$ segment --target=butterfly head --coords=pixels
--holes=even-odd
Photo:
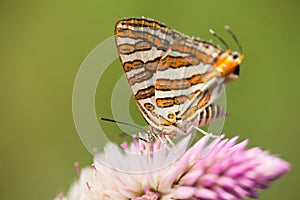
[[[235,76],[239,76],[240,63],[241,63],[244,57],[244,55],[243,53],[241,54],[237,52],[231,52],[230,49],[228,50],[226,50],[217,60],[215,64],[216,69],[220,75],[221,76],[227,78],[225,77],[230,77],[231,75]]]

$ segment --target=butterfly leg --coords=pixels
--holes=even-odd
[[[170,149],[163,139],[157,134],[158,135],[156,135],[160,142],[165,146],[166,146],[166,147],[169,151]]]
[[[196,126],[192,125],[187,131],[188,133],[192,131],[194,129],[195,129],[204,135],[207,135],[211,137],[212,138],[217,138],[220,136],[215,135],[212,133],[208,133],[200,128]]]

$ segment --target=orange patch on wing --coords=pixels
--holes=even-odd
[[[154,95],[155,91],[155,88],[152,86],[149,87],[144,89],[139,90],[135,95],[135,99],[137,100],[144,99],[148,98]]]
[[[158,70],[162,71],[167,69],[170,68],[177,68],[190,66],[192,65],[196,65],[200,63],[200,62],[197,58],[189,57],[183,58],[185,57],[178,57],[166,56],[161,62],[158,67]]]
[[[169,45],[168,46],[168,42],[165,40],[163,40],[157,37],[153,37],[152,35],[152,39],[151,41],[153,44],[155,46],[159,49],[167,49]]]
[[[141,51],[144,50],[149,50],[153,47],[152,46],[149,42],[144,41],[140,41],[136,43],[135,46],[135,50]]]
[[[180,89],[185,89],[190,87],[191,86],[188,80],[184,79],[180,80],[171,80],[159,79],[161,80],[156,80],[155,88],[158,90],[163,90],[167,91],[165,90]]]
[[[146,110],[151,111],[152,111],[156,108],[150,103],[145,103],[144,106],[146,109]]]
[[[125,72],[127,72],[133,69],[137,69],[143,67],[143,63],[144,65],[143,61],[139,60],[136,60],[132,62],[127,62],[123,64],[123,68]]]
[[[178,105],[185,103],[187,101],[188,97],[184,95],[180,95],[182,96],[172,97],[166,98],[162,98],[156,99],[156,102],[159,107],[169,107],[175,105],[173,104]]]
[[[123,44],[118,46],[118,50],[120,54],[129,54],[133,52],[134,52],[135,48],[133,45],[129,44]]]
[[[162,39],[157,36],[150,34],[152,33],[143,32],[139,32],[131,30],[125,30],[121,32],[119,32],[121,33],[116,35],[123,37],[128,37],[134,39],[141,39],[145,40],[150,44],[157,47],[159,49],[167,49],[169,44],[168,41]],[[143,42],[142,40],[141,42]]]
[[[181,96],[175,97],[174,102],[175,104],[179,105],[185,103],[187,101],[187,97],[183,95]]]
[[[171,49],[174,51],[178,51],[179,52],[191,54],[195,56],[196,56],[196,58],[200,59],[203,63],[208,64],[214,63],[213,62],[213,60],[208,56],[210,55],[207,55],[199,50],[198,49],[187,46],[184,44],[183,44],[177,43],[179,44],[174,44]]]
[[[132,35],[132,31],[127,29],[120,29],[116,28],[115,30],[115,34],[121,37],[131,37]]]
[[[205,82],[205,79],[203,79],[203,76],[199,74],[198,74],[186,79],[174,79],[176,80],[160,79],[156,80],[155,88],[158,90],[166,90],[164,91],[171,90],[186,89],[194,85]]]
[[[148,70],[151,71],[156,71],[159,60],[159,56],[157,59],[150,61],[149,61],[145,63],[143,61],[139,60],[135,60],[131,62],[126,62],[123,64],[123,68],[125,72],[128,72],[133,69],[138,69],[144,67]]]
[[[175,33],[170,29],[169,29],[164,25],[154,21],[145,19],[128,19],[124,20],[121,20],[116,24],[115,33],[118,36],[123,37],[127,37],[135,39],[142,39],[146,40],[151,43],[159,49],[167,49],[168,47],[168,41],[162,39],[150,33],[143,31],[141,27],[148,27],[157,29],[161,30],[162,35],[163,34],[169,34],[173,33],[174,38],[175,37],[180,37],[180,35],[176,33]]]
[[[210,99],[210,95],[209,92],[206,92],[202,98],[198,101],[197,108],[200,109],[204,107],[208,103]]]
[[[135,76],[129,79],[128,80],[129,85],[131,85],[131,86],[135,84],[136,83],[136,79]]]
[[[205,81],[204,79],[203,81],[203,76],[199,74],[192,76],[189,80],[189,81],[191,85],[195,85],[200,83],[204,83]]]
[[[148,71],[143,71],[135,75],[137,83],[138,82],[142,82],[152,77],[152,74]]]
[[[183,80],[173,80],[172,83],[171,89],[185,89],[190,87],[191,85],[189,81],[185,79],[181,79]]]
[[[156,80],[155,87],[157,90],[167,90],[171,89],[171,84],[173,83],[169,80]]]
[[[143,71],[139,73],[134,75],[132,78],[128,79],[129,85],[131,85],[131,86],[137,83],[140,83],[145,81],[149,79],[153,76],[153,73],[150,71]]]
[[[167,29],[166,26],[155,21],[146,19],[138,19],[130,18],[132,19],[127,19],[121,20],[117,22],[116,27],[120,26],[121,25],[129,26],[146,27],[153,27],[159,29],[165,30]]]
[[[157,106],[165,108],[163,107],[169,107],[174,105],[174,98],[163,98],[159,99],[156,99],[156,102]]]
[[[175,123],[168,120],[161,116],[159,116],[159,120],[163,123],[161,124],[169,126],[173,124]]]
[[[170,119],[174,119],[176,117],[175,114],[171,113],[169,114],[168,115],[169,120]]]

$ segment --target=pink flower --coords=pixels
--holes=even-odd
[[[210,136],[204,136],[183,154],[179,159],[167,166],[158,170],[145,173],[131,173],[118,171],[107,167],[100,163],[97,157],[104,155],[95,154],[94,164],[93,168],[87,168],[82,171],[78,180],[74,184],[69,192],[68,196],[63,198],[71,200],[95,200],[108,199],[127,200],[131,199],[136,200],[157,200],[182,199],[229,200],[242,199],[247,197],[254,198],[258,197],[256,191],[259,189],[264,189],[273,181],[277,179],[288,171],[290,167],[289,163],[258,148],[246,149],[248,141],[246,140],[236,145],[237,137],[230,139],[223,139],[224,136],[215,139],[210,147],[206,147]],[[144,162],[145,151],[142,142],[130,145],[130,147],[123,145],[124,148],[127,149],[123,159],[130,163],[130,158],[127,154],[133,151],[140,151],[141,162]],[[162,161],[169,155],[165,154],[154,154],[152,159]],[[154,147],[154,152],[160,148]],[[145,163],[140,163],[142,167]],[[105,154],[109,154],[108,150]]]

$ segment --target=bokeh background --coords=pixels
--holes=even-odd
[[[70,1],[45,0],[41,1],[0,0],[0,108],[1,112],[0,127],[0,199],[19,199],[30,200],[53,199],[58,192],[65,192],[76,177],[73,163],[78,160],[83,167],[92,164],[92,157],[81,143],[74,125],[72,115],[72,90],[77,71],[88,53],[99,43],[112,35],[115,22],[123,17],[144,16],[156,19],[179,31],[188,35],[200,36],[205,39],[213,38],[208,31],[212,27],[236,48],[230,37],[223,29],[225,24],[230,25],[239,38],[245,50],[245,59],[241,67],[241,77],[227,87],[227,98],[230,115],[226,121],[224,132],[229,136],[240,135],[240,140],[250,138],[250,146],[259,146],[278,155],[292,163],[291,171],[265,191],[259,192],[262,200],[300,199],[299,187],[300,177],[299,165],[300,139],[299,122],[300,106],[299,81],[300,68],[299,63],[300,11],[300,1],[295,0],[251,1],[206,1],[188,0],[184,1],[132,0],[124,1],[118,0],[102,1],[98,0]],[[121,66],[117,60],[107,71],[97,90],[97,112],[111,118],[110,97],[114,82],[123,74]],[[140,117],[133,104],[131,111]]]

